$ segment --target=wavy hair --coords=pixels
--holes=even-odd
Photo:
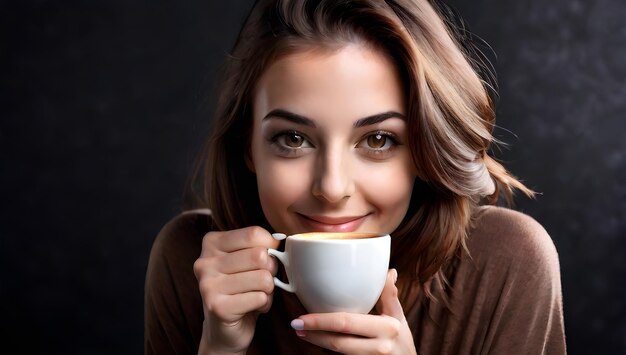
[[[445,291],[446,278],[459,254],[467,250],[465,243],[475,208],[484,203],[494,204],[502,195],[510,202],[515,188],[532,197],[533,193],[488,154],[494,139],[492,135],[495,119],[492,84],[479,74],[490,73],[484,62],[477,57],[472,45],[452,22],[439,5],[423,0],[258,0],[248,16],[224,67],[211,135],[205,147],[194,176],[200,191],[192,188],[192,192],[202,206],[212,208],[214,229],[227,230],[256,225],[271,229],[261,210],[255,175],[247,168],[245,161],[252,128],[251,102],[256,83],[266,68],[279,58],[296,52],[313,49],[336,50],[350,43],[360,43],[379,50],[393,61],[402,79],[406,97],[409,146],[418,173],[407,215],[393,234],[391,265],[398,269],[401,276],[398,282],[403,304],[408,296],[409,285],[418,281],[428,297],[436,299],[435,290]]]

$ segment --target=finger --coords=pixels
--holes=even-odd
[[[261,313],[268,313],[271,308],[273,301],[273,293],[270,293],[265,304],[258,308],[256,310]]]
[[[306,314],[292,321],[291,325],[295,330],[316,331],[322,331],[346,334],[370,338],[381,337],[395,337],[398,333],[401,325],[399,320],[392,317],[366,314],[358,314],[341,312],[331,313]]]
[[[398,298],[398,290],[395,284],[398,275],[396,269],[392,269],[388,271],[385,285],[380,297],[376,305],[377,312],[382,315],[386,315],[397,319],[401,321],[405,321],[405,316],[400,302]]]
[[[268,254],[266,247],[254,247],[254,248],[239,250],[234,252],[221,255],[217,261],[217,268],[220,273],[225,274],[233,274],[247,271],[258,270],[267,270],[275,276],[278,266],[276,260]]]
[[[215,297],[211,304],[206,305],[207,310],[225,322],[235,322],[239,320],[248,313],[264,309],[269,301],[271,302],[270,298],[271,296],[263,292],[248,292],[234,295],[220,295],[219,297]]]
[[[274,283],[272,274],[266,270],[254,270],[235,274],[227,275],[223,275],[219,287],[219,293],[227,295],[232,295],[249,292],[260,291],[269,294],[273,292],[274,288]]]
[[[381,339],[367,338],[351,335],[333,333],[321,331],[296,331],[297,335],[303,340],[316,345],[339,353],[348,354],[389,354],[393,348],[392,342],[388,339]]]
[[[205,250],[210,250],[214,248],[223,252],[231,252],[254,247],[277,248],[280,242],[273,238],[268,231],[257,226],[238,229],[227,232],[208,232],[203,239],[203,254],[200,256],[204,256]]]

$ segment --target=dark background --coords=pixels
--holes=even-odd
[[[142,353],[143,342],[143,281],[151,243],[162,225],[180,210],[183,187],[206,132],[212,106],[212,85],[221,64],[252,1],[57,1],[31,0],[0,3],[0,280],[0,347],[14,353]],[[493,47],[500,88],[497,137],[510,144],[498,154],[508,167],[541,194],[536,201],[519,199],[516,207],[538,219],[550,233],[560,253],[567,339],[570,354],[626,354],[625,285],[626,277],[626,2],[618,0],[579,1],[569,0],[540,1],[450,1],[464,15],[470,29]]]

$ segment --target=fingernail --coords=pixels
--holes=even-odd
[[[301,331],[304,330],[304,321],[300,319],[294,319],[293,321],[292,319],[291,326],[292,328],[297,331]]]
[[[281,233],[273,233],[272,236],[275,240],[282,240],[286,238],[287,236],[285,234]]]
[[[393,269],[393,276],[394,284],[396,284],[398,277],[398,273],[396,269]]]
[[[298,337],[305,337],[306,333],[305,331],[301,330],[296,330],[295,332]]]

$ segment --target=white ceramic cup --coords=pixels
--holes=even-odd
[[[286,238],[285,252],[269,249],[268,253],[281,261],[284,266],[289,284],[274,277],[275,285],[289,292],[295,293],[306,309],[312,313],[345,312],[366,314],[374,307],[384,287],[389,265],[391,237],[387,234],[355,233],[315,233],[296,234]]]

